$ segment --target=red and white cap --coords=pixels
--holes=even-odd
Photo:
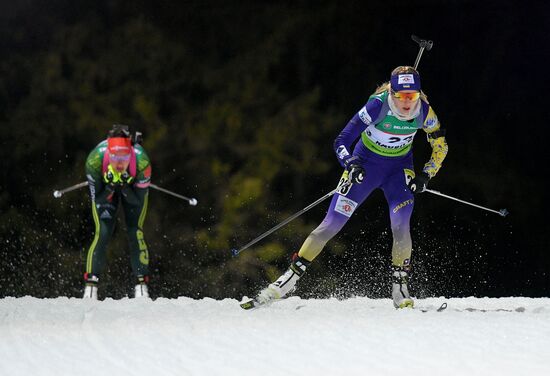
[[[122,156],[131,154],[131,147],[132,147],[130,138],[122,137],[111,137],[107,139],[108,147],[107,145],[109,154]]]

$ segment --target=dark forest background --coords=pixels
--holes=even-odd
[[[0,2],[0,177],[0,296],[75,297],[81,295],[84,260],[94,232],[87,189],[80,189],[55,200],[51,192],[84,181],[84,160],[91,149],[104,138],[113,123],[123,123],[144,134],[144,145],[153,162],[153,181],[160,186],[199,200],[197,207],[157,191],[151,191],[145,234],[150,250],[153,297],[238,298],[252,295],[286,269],[289,257],[322,219],[329,204],[325,202],[233,259],[229,249],[238,248],[334,188],[342,172],[331,149],[334,138],[396,65],[413,65],[418,49],[410,34],[434,40],[433,50],[425,52],[419,67],[424,89],[446,130],[450,152],[438,176],[429,184],[432,189],[495,209],[507,208],[511,215],[503,217],[430,194],[418,195],[412,221],[414,277],[413,291],[415,296],[550,296],[550,253],[545,176],[548,172],[548,67],[550,50],[549,7],[544,1],[523,2],[481,1],[239,1],[221,1],[25,0]],[[296,293],[304,297],[353,296],[388,297],[391,238],[387,207],[381,192],[375,192],[312,265]],[[108,267],[101,281],[100,297],[122,298],[133,288],[122,216],[110,245]],[[428,159],[431,150],[420,131],[414,146],[417,171]]]

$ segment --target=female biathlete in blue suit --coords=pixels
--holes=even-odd
[[[339,232],[362,202],[378,187],[382,190],[388,203],[393,237],[392,256],[392,271],[393,275],[392,292],[393,302],[396,308],[410,307],[414,304],[408,292],[408,277],[411,266],[412,243],[410,233],[410,220],[414,204],[414,193],[422,192],[430,179],[436,175],[448,151],[445,136],[437,117],[421,89],[419,74],[413,67],[401,66],[393,70],[390,81],[380,86],[361,109],[348,123],[335,140],[334,147],[338,160],[345,169],[343,178],[351,183],[334,195],[326,216],[319,226],[307,237],[299,251],[295,253],[289,269],[260,293],[247,308],[281,298],[294,289],[297,282],[313,259],[318,256],[328,241]],[[419,128],[425,131],[432,150],[431,158],[415,177],[413,165],[412,142]],[[360,138],[352,150],[352,145]]]

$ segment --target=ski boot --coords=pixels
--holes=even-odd
[[[404,308],[406,307],[413,308],[414,302],[410,297],[408,289],[408,284],[410,267],[404,267],[392,266],[393,273],[392,276],[392,293],[393,303],[396,308]]]
[[[275,300],[280,299],[284,297],[295,289],[297,281],[302,277],[305,272],[307,267],[311,262],[299,257],[297,253],[294,253],[292,257],[292,261],[289,269],[274,282],[260,292],[256,298],[240,304],[243,309],[251,309],[263,305],[268,304]]]
[[[85,273],[84,276],[85,283],[85,287],[83,297],[83,299],[87,299],[98,300],[97,293],[97,287],[99,279],[97,276],[87,273]]]
[[[148,276],[138,276],[138,283],[135,287],[134,290],[134,297],[137,298],[149,298],[148,288],[147,284],[149,280]]]

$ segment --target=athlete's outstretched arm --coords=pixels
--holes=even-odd
[[[427,135],[428,142],[430,143],[432,150],[431,156],[428,162],[424,165],[423,170],[425,172],[432,178],[435,176],[441,167],[444,160],[448,152],[448,146],[445,137],[445,129],[443,129],[434,111],[430,106],[425,120],[423,124],[423,128]]]

